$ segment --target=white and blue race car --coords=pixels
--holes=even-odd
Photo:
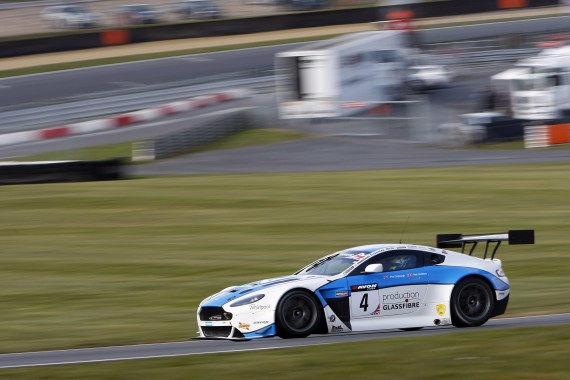
[[[321,258],[290,276],[253,282],[245,285],[229,287],[201,302],[198,309],[199,338],[245,340],[274,336],[285,338],[304,337],[314,333],[331,333],[356,332],[386,329],[416,330],[423,327],[453,325],[459,327],[480,326],[490,318],[504,313],[509,299],[510,287],[500,260],[494,257],[502,240],[512,244],[534,244],[534,230],[512,230],[506,233],[477,235],[446,234],[437,236],[437,248],[405,244],[377,244],[360,246],[340,251]],[[484,257],[479,258],[472,255],[479,242],[485,242]],[[449,250],[449,248],[461,248],[461,253]],[[466,246],[471,249],[465,254]]]

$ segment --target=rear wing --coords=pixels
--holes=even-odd
[[[484,260],[486,259],[488,254],[491,243],[495,243],[490,258],[493,259],[502,241],[508,241],[509,245],[528,244],[535,244],[534,230],[511,230],[505,233],[481,234],[473,235],[451,234],[437,234],[437,248],[461,248],[461,252],[464,253],[466,245],[472,244],[468,254],[471,256],[479,242],[485,242]]]

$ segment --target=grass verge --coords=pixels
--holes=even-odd
[[[181,154],[195,153],[205,151],[236,148],[254,145],[286,141],[307,137],[307,135],[297,131],[277,129],[253,129],[251,130],[243,131],[227,137],[219,141],[211,143],[199,148],[182,153]],[[107,145],[79,148],[61,151],[42,153],[29,156],[15,158],[16,161],[40,161],[73,160],[99,160],[118,157],[132,157],[133,141]]]
[[[0,190],[1,221],[0,226],[0,302],[2,309],[0,352],[7,352],[179,340],[196,334],[195,310],[201,299],[227,286],[289,274],[318,257],[343,248],[374,242],[410,242],[433,245],[436,233],[484,233],[535,227],[538,245],[503,247],[498,254],[513,285],[509,314],[570,311],[567,294],[570,258],[567,254],[569,210],[565,207],[570,188],[568,163],[553,164],[514,165],[318,173],[174,176],[107,182],[3,186]],[[409,224],[404,237],[401,232],[408,216]]]
[[[570,354],[570,350],[567,343],[570,338],[570,325],[550,327],[505,329],[493,331],[469,330],[452,334],[418,337],[410,337],[279,350],[192,356],[173,358],[21,369],[4,370],[4,374],[11,379],[119,379],[123,380],[136,379],[202,379],[221,378],[244,379],[362,379],[458,379],[470,380],[505,379],[566,379],[570,371],[570,363],[567,359]],[[236,350],[248,347],[247,343],[236,344]]]

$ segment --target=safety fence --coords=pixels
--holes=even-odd
[[[135,143],[133,147],[133,161],[147,161],[168,158],[200,148],[207,144],[218,141],[232,134],[256,127],[255,118],[253,117],[251,108],[247,107],[228,112],[199,125],[192,126],[186,129],[154,138]]]
[[[393,140],[423,143],[432,143],[439,140],[436,123],[433,117],[430,105],[426,97],[421,95],[412,95],[407,100],[379,102],[341,102],[341,115],[337,117],[306,119],[296,119],[282,120],[281,123],[284,127],[321,135],[340,135],[363,136]]]

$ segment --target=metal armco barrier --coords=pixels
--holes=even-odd
[[[134,147],[133,158],[134,161],[161,159],[171,157],[203,146],[206,144],[220,140],[234,133],[255,127],[255,123],[249,110],[243,109],[228,114],[212,120],[204,124],[181,131],[161,136],[157,138],[143,141]]]
[[[18,162],[0,162],[0,185],[31,184],[69,182],[98,181],[118,180],[126,178],[125,160],[118,158],[104,160],[90,161]]]

